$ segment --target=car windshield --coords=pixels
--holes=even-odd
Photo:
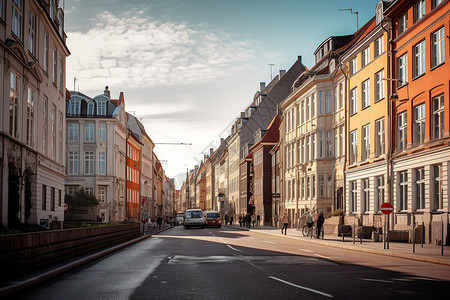
[[[203,216],[202,217],[202,212],[200,211],[188,211],[186,215],[188,219],[189,218],[202,218]]]
[[[219,213],[215,212],[208,212],[207,214],[207,218],[217,218],[219,217]]]

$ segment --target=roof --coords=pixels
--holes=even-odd
[[[255,148],[259,145],[264,144],[268,144],[268,143],[272,144],[276,144],[279,140],[279,128],[281,121],[281,117],[278,115],[276,115],[268,126],[266,134],[255,144],[249,149],[249,151]]]

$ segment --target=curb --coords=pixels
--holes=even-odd
[[[450,259],[444,258],[439,258],[431,257],[420,255],[395,252],[391,252],[384,250],[365,248],[360,248],[356,246],[332,243],[325,240],[321,240],[311,239],[308,238],[308,242],[309,241],[316,244],[320,244],[326,246],[359,252],[388,256],[405,259],[424,262],[437,264],[450,266]],[[301,241],[305,241],[306,238],[294,236],[290,236],[284,235],[284,237],[292,239]],[[229,228],[237,230],[246,231],[251,231],[251,229],[238,227],[232,227],[225,225]],[[278,234],[256,230],[255,232],[257,232],[268,235],[277,236],[281,236]]]
[[[0,288],[0,296],[2,296],[17,292],[23,289],[29,288],[55,277],[61,275],[86,264],[117,251],[136,243],[149,238],[153,235],[172,228],[172,226],[155,231],[151,234],[144,235],[140,237],[123,243],[101,251],[91,255],[79,259],[73,262],[40,274],[31,278],[18,282],[12,281],[12,284],[4,287]]]

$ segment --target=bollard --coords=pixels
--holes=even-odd
[[[412,237],[413,249],[413,253],[415,253],[415,215],[413,215],[412,230]]]
[[[424,222],[422,222],[422,226],[421,237],[421,246],[423,249],[424,239],[424,232],[425,234],[424,227]]]
[[[444,223],[442,219],[441,224],[442,224],[441,231],[441,256],[445,255],[444,254]]]
[[[355,222],[353,225],[353,245],[355,245],[355,233],[356,235],[355,226]]]

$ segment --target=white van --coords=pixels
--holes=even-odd
[[[192,226],[199,226],[203,228],[205,226],[205,222],[202,210],[200,209],[187,209],[185,213],[183,226],[187,229]]]

